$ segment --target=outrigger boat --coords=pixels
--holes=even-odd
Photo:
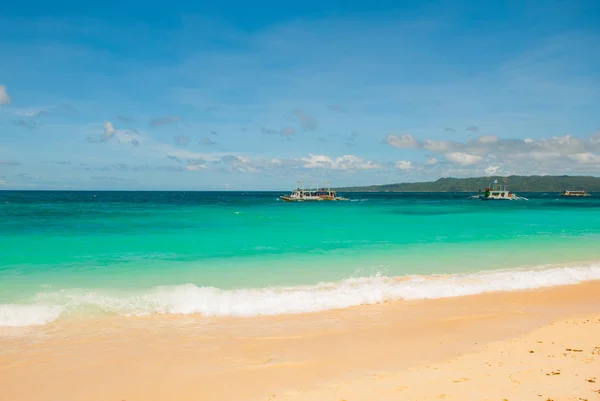
[[[503,188],[495,179],[494,183],[484,190],[483,194],[477,195],[470,197],[474,199],[489,200],[528,200],[527,198],[521,197],[511,192],[506,189],[506,184]]]
[[[321,187],[313,190],[313,189],[306,190],[302,187],[301,189],[298,181],[298,187],[288,195],[279,196],[281,197],[279,198],[287,202],[319,201],[344,201],[349,199],[337,195],[335,191],[330,188]]]
[[[591,196],[587,191],[583,190],[566,190],[561,193],[562,198],[563,197],[587,197]]]

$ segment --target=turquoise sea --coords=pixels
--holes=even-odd
[[[466,193],[347,193],[348,202],[286,203],[279,200],[277,192],[118,192],[4,191],[0,193],[0,326],[24,326],[89,315],[142,315],[160,313],[245,316],[308,312],[390,300],[444,297],[492,291],[532,288],[600,279],[600,197],[561,199],[558,193],[524,194],[530,201],[491,201],[471,200]]]

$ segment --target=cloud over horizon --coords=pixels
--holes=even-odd
[[[596,133],[587,140],[570,135],[533,139],[504,139],[494,135],[483,135],[463,142],[449,141],[420,140],[410,135],[395,136],[391,135],[386,136],[385,142],[392,147],[401,148],[422,149],[437,155],[443,156],[447,163],[463,166],[483,166],[484,170],[480,168],[472,170],[480,174],[483,170],[487,175],[491,170],[495,173],[512,174],[524,174],[528,171],[535,173],[545,172],[550,173],[586,171],[600,171],[600,133]],[[432,156],[422,167],[438,165],[438,159]]]

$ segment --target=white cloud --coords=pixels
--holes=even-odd
[[[395,165],[396,168],[402,170],[410,170],[414,168],[413,163],[409,161],[397,161]]]
[[[411,135],[407,134],[401,135],[388,134],[385,139],[385,142],[390,145],[399,148],[417,148],[421,147],[421,142]]]
[[[345,155],[335,159],[335,165],[337,169],[346,170],[365,170],[378,169],[384,166],[380,164],[375,162],[370,161],[366,161],[362,158],[352,155]]]
[[[154,151],[157,156],[163,157],[167,157],[184,160],[199,160],[216,161],[225,156],[233,156],[233,153],[203,153],[181,148],[177,148],[169,144],[154,143],[146,148],[151,148],[150,151]]]
[[[259,173],[267,170],[279,168],[288,164],[293,164],[292,161],[283,161],[279,159],[271,159],[241,155],[233,155],[225,155],[213,161],[213,167],[217,169],[224,168],[229,172],[242,173]]]
[[[495,135],[490,135],[488,136],[480,136],[478,139],[479,142],[483,144],[493,144],[498,142],[498,137]]]
[[[541,150],[549,152],[556,152],[562,154],[571,154],[584,152],[585,146],[585,141],[579,138],[576,138],[570,135],[566,135],[561,137],[554,137],[547,139],[543,139],[532,142],[535,147]]]
[[[19,109],[15,110],[15,114],[21,117],[28,117],[33,118],[41,116],[49,112],[48,111],[48,110],[36,108],[26,108],[22,109]]]
[[[309,168],[332,168],[333,164],[333,160],[329,156],[319,155],[314,155],[310,154],[308,158],[300,158],[304,163],[304,167]]]
[[[449,151],[452,148],[456,147],[454,142],[445,141],[441,141],[425,140],[423,143],[423,147],[431,152],[442,153]]]
[[[106,141],[113,137],[116,132],[116,130],[112,122],[108,121],[105,121],[104,126],[104,133],[103,140]]]
[[[447,160],[453,163],[461,165],[472,165],[477,163],[484,159],[480,156],[461,152],[451,152],[446,154]]]
[[[185,169],[189,171],[198,171],[207,169],[207,168],[206,164],[200,163],[192,163],[185,166]]]
[[[105,121],[104,126],[104,133],[102,138],[100,142],[106,142],[114,138],[120,143],[130,144],[136,147],[142,145],[142,135],[138,132],[134,130],[133,131],[117,129],[111,121]]]
[[[438,162],[438,160],[437,159],[432,157],[433,158],[429,158],[425,163],[427,165],[432,166],[437,164]]]
[[[486,175],[490,176],[493,175],[497,175],[500,169],[500,166],[488,166],[484,171]]]
[[[11,98],[8,93],[7,91],[7,87],[4,85],[0,85],[0,105],[7,104],[8,104],[11,102]]]
[[[264,159],[252,158],[248,156],[239,155],[237,156],[226,156],[221,159],[221,161],[229,166],[229,171],[233,172],[252,173],[258,173],[263,168],[267,167],[268,163]]]
[[[378,169],[384,167],[379,163],[371,161],[366,161],[362,158],[352,155],[346,155],[332,159],[331,157],[323,155],[314,155],[310,154],[309,157],[302,158],[299,160],[303,162],[303,167],[308,168],[318,168],[338,170],[365,170]]]
[[[517,153],[511,156],[509,155],[510,158],[514,159],[542,161],[549,161],[554,160],[562,158],[559,152],[555,152],[533,151],[528,153]]]
[[[590,152],[583,152],[585,153],[580,153],[574,154],[569,156],[569,158],[575,161],[580,164],[596,164],[600,165],[600,155],[595,154]]]

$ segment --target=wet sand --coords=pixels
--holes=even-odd
[[[203,400],[227,401],[232,400],[428,400],[432,399],[477,400],[600,400],[600,324],[600,282],[595,282],[530,291],[495,293],[444,299],[386,303],[311,314],[245,318],[206,318],[195,316],[109,317],[97,319],[73,319],[31,328],[0,328],[0,399],[10,401]]]

